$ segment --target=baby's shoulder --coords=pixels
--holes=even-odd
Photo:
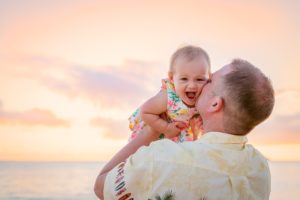
[[[161,82],[161,88],[164,89],[170,90],[174,90],[174,85],[172,81],[168,78],[164,78],[166,79],[162,79]]]

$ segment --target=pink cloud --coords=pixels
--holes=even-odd
[[[30,126],[34,126],[39,125],[51,127],[69,127],[70,123],[67,121],[59,118],[54,115],[51,111],[43,109],[42,109],[35,108],[30,110],[22,112],[9,112],[1,110],[0,111],[0,125],[13,124],[17,124]]]
[[[297,114],[289,115],[278,115],[272,119],[270,119],[263,123],[253,130],[253,133],[250,133],[249,136],[250,139],[258,143],[270,144],[299,143],[300,143],[300,113],[295,113]]]
[[[20,69],[12,74],[18,77],[37,81],[40,84],[52,91],[73,98],[86,98],[94,102],[99,102],[105,106],[116,106],[120,107],[135,106],[142,104],[141,100],[154,95],[149,89],[155,85],[159,86],[161,77],[156,78],[154,74],[161,74],[161,68],[157,63],[134,60],[126,60],[121,66],[87,66],[71,63],[67,63],[60,59],[43,56],[21,56],[18,58],[6,58],[19,62],[19,66],[22,66],[23,77],[21,77]],[[160,90],[158,86],[157,91]]]
[[[300,144],[300,108],[297,101],[300,97],[300,89],[296,87],[297,88],[284,88],[276,90],[276,94],[275,107],[271,117],[254,129],[249,135],[249,139],[256,143],[269,144],[283,144],[287,143],[292,144]]]

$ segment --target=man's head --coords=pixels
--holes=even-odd
[[[219,131],[237,135],[244,135],[248,133],[257,125],[269,117],[273,109],[274,103],[274,91],[270,81],[260,70],[245,60],[235,59],[229,64],[225,66],[213,74],[211,80],[203,89],[196,106],[202,116],[204,132],[213,131]]]

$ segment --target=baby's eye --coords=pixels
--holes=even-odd
[[[200,82],[205,82],[207,80],[205,79],[200,78],[196,80]]]
[[[188,79],[186,78],[182,78],[179,80],[185,81]]]

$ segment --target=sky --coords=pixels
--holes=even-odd
[[[242,58],[248,60],[270,77],[276,92],[276,101],[274,110],[270,118],[253,130],[248,136],[249,142],[258,148],[268,159],[278,161],[289,161],[300,160],[300,81],[298,77],[300,73],[300,26],[299,1],[294,0],[283,1],[259,0],[249,1],[231,0],[225,1],[217,0],[153,1],[123,0],[65,0],[61,1],[55,0],[14,0],[8,1],[0,0],[0,160],[41,161],[106,161],[119,149],[126,144],[129,135],[128,118],[146,99],[156,94],[160,87],[161,79],[167,77],[169,60],[173,52],[179,47],[190,44],[204,48],[210,56],[213,72],[227,64],[234,58]]]

